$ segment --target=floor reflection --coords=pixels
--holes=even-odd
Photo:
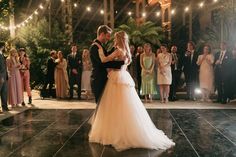
[[[161,157],[186,157],[209,156],[219,157],[226,156],[230,157],[236,156],[235,134],[236,134],[236,110],[170,110],[166,109],[160,110],[147,110],[155,126],[159,129],[164,131],[166,135],[176,143],[176,146],[166,151],[160,150],[134,149],[118,152],[112,147],[88,142],[88,134],[91,126],[87,122],[94,110],[37,110],[29,110],[3,120],[0,123],[0,157],[5,157],[9,156],[16,157],[78,157]]]

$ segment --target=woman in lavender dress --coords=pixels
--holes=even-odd
[[[7,65],[8,79],[8,103],[14,107],[23,102],[23,94],[21,78],[19,69],[21,68],[21,65],[19,61],[17,50],[13,48],[13,49],[10,50],[10,52],[9,56],[6,61]]]

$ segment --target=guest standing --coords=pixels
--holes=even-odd
[[[172,79],[172,83],[170,87],[170,93],[169,98],[170,96],[170,101],[176,101],[177,99],[176,94],[176,90],[177,90],[180,77],[179,62],[180,55],[178,53],[176,44],[175,46],[174,44],[171,48],[171,54],[172,58],[171,67]]]
[[[139,97],[141,94],[141,84],[142,80],[141,73],[142,70],[140,62],[140,57],[143,52],[143,48],[144,47],[140,46],[137,48],[136,57],[136,66],[137,64],[136,69],[137,73],[136,71],[137,75],[137,87],[138,85],[137,90]]]
[[[128,70],[134,81],[137,88],[137,72],[136,68],[137,70],[136,65],[136,58],[135,49],[134,45],[130,45],[130,50],[132,57],[132,61],[128,67]]]
[[[209,45],[205,45],[203,49],[203,54],[198,57],[197,63],[200,67],[199,78],[200,87],[202,92],[202,101],[204,101],[211,102],[210,97],[210,95],[213,90],[214,71],[213,70],[214,57],[211,53],[211,49]]]
[[[228,102],[229,102],[231,86],[230,81],[232,74],[231,75],[232,70],[231,63],[230,65],[232,58],[232,53],[230,53],[227,49],[227,44],[224,42],[222,42],[220,46],[221,50],[220,52],[216,53],[215,58],[215,79],[215,83],[218,94],[218,97],[216,102],[221,102],[219,103],[225,104]]]
[[[231,92],[231,99],[234,99],[235,98],[236,90],[236,65],[235,67],[236,63],[236,45],[232,52],[232,59],[231,63],[232,71],[231,83],[232,87]]]
[[[68,72],[69,77],[70,93],[70,99],[73,99],[73,86],[76,84],[78,88],[77,91],[78,96],[78,100],[82,99],[81,98],[81,84],[82,68],[82,56],[78,53],[77,52],[77,47],[76,45],[72,45],[71,49],[71,53],[67,56],[68,65],[68,69],[69,73]]]
[[[9,87],[8,94],[8,102],[12,107],[16,107],[17,105],[22,103],[23,102],[23,98],[22,96],[23,94],[21,78],[19,68],[20,70],[21,66],[18,58],[18,54],[16,49],[12,48],[10,51],[9,57],[8,57],[6,61],[7,65],[8,77],[8,89]]]
[[[90,53],[88,49],[84,49],[83,52],[82,56],[83,66],[82,78],[82,82],[81,89],[84,90],[87,98],[88,100],[91,96],[91,81],[90,77],[91,79],[92,68],[92,64],[90,58]]]
[[[57,56],[57,58],[55,62],[57,63],[56,67],[55,68],[55,77],[54,75],[55,79],[56,91],[56,97],[61,99],[69,97],[68,96],[68,92],[69,86],[67,70],[67,62],[65,58],[64,59],[63,55],[61,51],[58,51]]]
[[[197,86],[198,78],[198,66],[197,64],[198,54],[195,50],[195,45],[194,43],[190,41],[187,45],[187,50],[182,58],[180,62],[180,69],[184,68],[183,69],[183,70],[185,78],[186,85],[187,91],[187,100],[196,100],[194,91]]]
[[[1,101],[1,105],[2,111],[9,111],[7,103],[7,69],[5,57],[3,54],[3,49],[4,51],[5,44],[4,42],[0,42],[0,91]],[[1,109],[0,111],[1,113]]]
[[[140,62],[142,69],[141,78],[142,76],[142,83],[141,87],[142,95],[146,96],[145,97],[145,101],[146,103],[149,98],[150,102],[152,101],[152,95],[157,93],[156,92],[156,91],[154,79],[154,73],[155,59],[155,55],[156,54],[152,53],[151,45],[147,43],[144,46],[144,52],[140,57]]]
[[[32,97],[30,83],[30,60],[28,56],[27,56],[24,48],[20,48],[19,51],[19,57],[20,55],[19,59],[21,66],[20,70],[22,85],[23,95],[23,99],[22,106],[25,106],[24,97],[24,91],[26,90],[28,97],[28,104],[32,104]]]
[[[50,53],[50,57],[47,62],[47,72],[45,80],[45,83],[43,89],[45,92],[49,83],[49,96],[53,96],[52,97],[54,96],[52,89],[54,85],[55,81],[54,74],[55,68],[57,64],[56,62],[55,64],[55,61],[57,57],[56,51],[54,50],[53,49]]]
[[[160,88],[161,103],[167,103],[168,101],[169,94],[170,90],[170,86],[172,81],[171,69],[171,65],[172,59],[171,55],[167,50],[167,46],[163,44],[162,46],[161,44],[161,53],[159,53],[157,57],[158,67],[157,82],[160,87]]]

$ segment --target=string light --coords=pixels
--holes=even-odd
[[[185,12],[188,12],[189,11],[189,7],[186,7],[185,10]]]
[[[199,5],[200,9],[201,8],[204,6],[204,2],[201,2]]]
[[[146,13],[144,11],[142,14],[142,17],[146,17]]]
[[[43,5],[41,3],[39,6],[40,9],[44,9]]]
[[[26,24],[30,22],[33,18],[33,16],[38,16],[39,12],[39,10],[43,10],[44,8],[44,7],[41,3],[36,10],[23,21],[18,24],[17,24],[14,26],[9,26],[7,27],[1,24],[0,25],[0,29],[6,30],[10,30],[20,28],[26,26]]]
[[[16,25],[11,27],[9,26],[7,27],[1,24],[0,25],[0,29],[6,30],[15,29],[23,27],[33,19],[33,16],[38,16],[39,12],[39,11],[44,9],[44,7],[41,3],[38,7],[30,16],[20,23]],[[206,3],[202,2],[197,5],[201,8],[203,8],[205,4]],[[188,12],[191,8],[188,6],[187,5],[184,9],[185,12]],[[171,10],[171,15],[174,15],[176,13],[176,9],[172,9],[174,10]],[[158,18],[161,14],[159,10],[157,13],[156,11],[156,15]],[[90,8],[89,5],[86,9],[89,13],[91,10],[91,6]],[[75,8],[79,6],[78,5],[77,3],[73,3],[73,5]],[[142,14],[142,17],[146,17],[146,13],[144,11]],[[104,15],[104,10],[100,10],[100,14]],[[133,14],[130,10],[128,13],[129,17],[130,16]],[[212,0],[214,4],[215,3],[219,1],[218,0]],[[61,2],[65,2],[65,0],[61,0]],[[116,9],[115,13],[117,14],[118,12]],[[45,0],[48,1],[50,0]],[[1,3],[1,0],[0,1]]]
[[[87,7],[86,9],[89,13],[91,11],[91,7]]]
[[[175,9],[173,9],[172,11],[171,9],[171,14],[174,15],[175,13]]]

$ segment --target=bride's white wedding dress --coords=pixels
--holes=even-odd
[[[98,108],[95,116],[91,123],[92,125],[91,130],[89,134],[89,141],[106,145],[112,145],[115,149],[119,151],[131,148],[137,148],[160,149],[168,149],[176,144],[166,136],[162,131],[157,129],[150,118],[147,112],[136,91],[134,82],[132,78],[125,68],[128,66],[123,66],[121,70],[111,70],[108,74],[108,80],[102,97]]]

